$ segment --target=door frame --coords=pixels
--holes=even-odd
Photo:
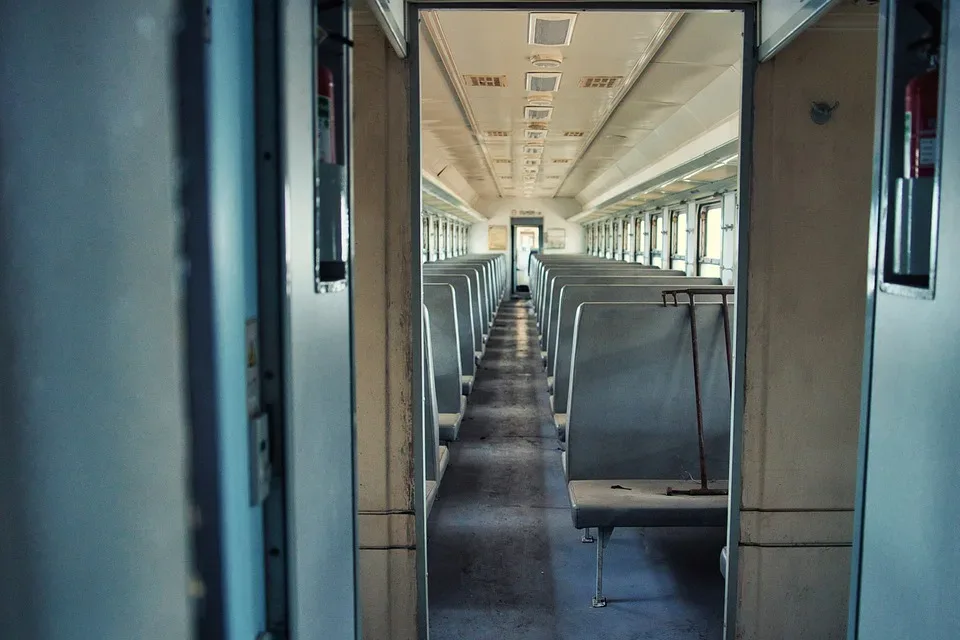
[[[543,217],[512,217],[510,223],[509,251],[510,259],[511,281],[511,295],[517,293],[516,288],[516,250],[515,235],[517,227],[537,227],[539,231],[537,252],[543,252],[544,236]]]
[[[498,1],[494,0],[408,0],[406,17],[409,94],[409,152],[411,212],[411,235],[410,254],[413,282],[420,282],[421,159],[420,134],[421,109],[420,98],[420,11],[448,9],[476,10],[559,11],[739,11],[744,16],[739,150],[740,168],[737,184],[740,205],[737,211],[737,270],[734,321],[734,364],[732,388],[727,539],[728,563],[725,591],[723,640],[735,640],[738,593],[742,449],[745,400],[745,372],[749,267],[749,233],[752,202],[752,165],[755,77],[758,64],[758,2],[747,0],[714,0],[710,1],[682,0],[585,0],[578,2],[559,0]],[[418,639],[429,640],[429,609],[426,517],[422,482],[415,484],[416,503],[417,593]],[[419,286],[413,286],[409,302],[413,328],[411,355],[414,399],[422,397],[422,347],[419,327],[422,323],[422,293]],[[423,419],[422,402],[412,402],[416,478],[424,478]]]

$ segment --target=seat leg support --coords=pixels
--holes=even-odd
[[[596,540],[591,534],[591,528],[585,528],[581,538],[581,543],[588,544],[596,542]]]
[[[601,608],[607,606],[607,601],[602,592],[602,575],[604,550],[611,537],[613,531],[613,527],[598,527],[599,541],[597,545],[597,561],[596,584],[596,592],[593,598],[592,605],[595,608]]]

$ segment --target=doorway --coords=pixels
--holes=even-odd
[[[514,219],[511,225],[511,239],[512,290],[513,294],[529,294],[530,289],[529,268],[531,255],[540,252],[542,248],[542,221],[537,220],[533,221]]]

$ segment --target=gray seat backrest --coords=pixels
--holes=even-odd
[[[462,374],[460,364],[459,344],[455,292],[451,285],[443,284],[425,284],[423,288],[423,303],[429,310],[435,384],[439,413],[460,413],[461,407]]]
[[[485,335],[493,316],[493,310],[491,306],[491,297],[489,291],[489,280],[487,272],[481,264],[470,263],[455,261],[444,261],[425,266],[423,273],[468,273],[472,272],[476,274],[478,286],[481,313],[483,320],[483,332]]]
[[[423,422],[424,433],[425,471],[427,480],[437,480],[440,439],[439,430],[439,414],[437,406],[433,364],[432,345],[430,326],[429,310],[424,304],[423,309]]]
[[[595,262],[563,262],[545,264],[538,275],[538,279],[535,303],[538,314],[544,301],[543,299],[548,289],[548,282],[551,272],[559,269],[574,270],[567,272],[585,275],[600,271],[639,271],[638,265],[603,260]]]
[[[484,299],[481,286],[483,279],[479,268],[471,266],[458,266],[447,263],[436,263],[428,268],[425,264],[423,271],[423,276],[434,275],[467,275],[470,280],[472,290],[471,305],[473,309],[475,338],[482,343],[482,336],[487,333],[486,314],[487,303]]]
[[[585,272],[578,270],[552,270],[547,282],[547,288],[545,292],[543,308],[543,322],[541,323],[542,335],[546,338],[545,330],[551,322],[551,314],[556,312],[560,288],[563,284],[575,282],[591,282],[585,279],[575,280],[575,278],[587,278],[594,277],[599,281],[603,277],[656,277],[660,278],[669,277],[684,277],[685,273],[678,270],[662,270],[645,268],[628,271],[605,271]],[[544,345],[548,344],[545,340]]]
[[[456,293],[461,364],[461,370],[464,375],[475,375],[475,353],[482,349],[481,339],[474,336],[473,306],[469,302],[472,296],[472,290],[468,275],[448,274],[425,274],[423,278],[424,284],[447,284],[453,286]]]
[[[585,303],[580,306],[576,325],[567,417],[567,467],[569,480],[664,479],[699,479],[699,457],[688,304],[664,307],[657,303]],[[698,332],[706,459],[709,479],[726,479],[728,475],[730,407],[730,397],[720,304],[698,303],[696,310]]]
[[[612,262],[607,264],[591,265],[552,265],[545,268],[540,276],[540,287],[537,292],[537,298],[536,305],[537,317],[546,322],[547,299],[550,295],[550,285],[558,275],[577,276],[628,275],[641,275],[641,269],[635,265],[622,262]]]
[[[496,310],[500,288],[499,278],[496,268],[496,261],[491,258],[484,258],[468,258],[458,259],[453,263],[458,264],[467,264],[476,266],[482,269],[485,275],[487,284],[486,293],[488,297],[488,302],[490,310],[490,319],[492,320],[493,314]]]
[[[563,276],[555,280],[555,291],[543,335],[547,343],[548,357],[547,365],[550,374],[556,376],[557,351],[563,345],[569,356],[569,348],[572,343],[573,325],[577,308],[581,302],[662,302],[661,292],[666,289],[688,287],[701,287],[721,284],[721,279],[712,277],[663,276],[619,276],[595,278],[576,276]],[[608,292],[612,297],[604,297],[600,295],[586,294],[585,290],[591,288]],[[559,328],[562,322],[568,331],[563,337],[559,336]],[[630,286],[650,286],[655,288],[637,291]],[[571,291],[584,298],[571,298]],[[634,296],[621,298],[622,295],[630,295],[633,291]]]

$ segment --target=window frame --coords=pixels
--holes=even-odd
[[[649,234],[648,244],[650,255],[650,265],[663,267],[663,247],[657,248],[657,237],[663,239],[664,232],[662,228],[664,215],[662,211],[650,213]],[[660,261],[660,265],[655,265],[656,260]]]
[[[716,266],[722,273],[723,243],[723,199],[710,199],[712,200],[697,203],[697,241],[696,274],[701,275],[703,265],[709,265]],[[718,213],[719,225],[715,230],[720,236],[721,254],[715,258],[705,256],[709,231],[706,225],[708,212],[715,209]]]
[[[668,259],[669,269],[675,269],[674,262],[682,260],[684,264],[683,270],[685,271],[689,265],[686,254],[689,221],[687,219],[687,213],[683,207],[669,210],[670,222],[668,244],[669,244]],[[685,226],[688,228],[681,229],[679,224],[680,216],[684,216]],[[678,253],[682,247],[684,253]],[[681,237],[684,241],[681,244]]]

